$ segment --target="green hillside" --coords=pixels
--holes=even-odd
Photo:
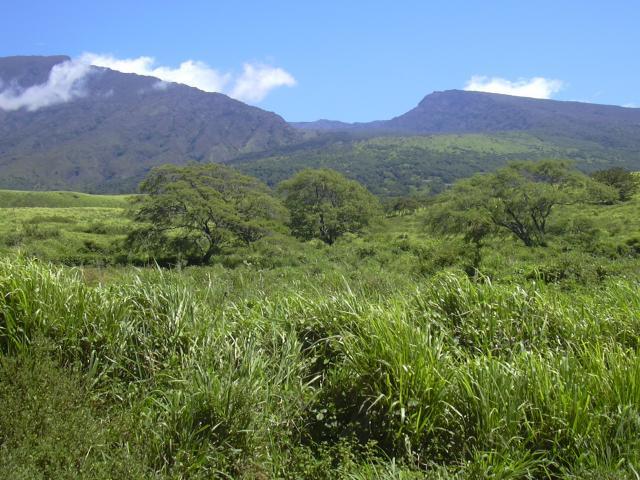
[[[80,208],[91,207],[114,208],[125,208],[129,197],[125,195],[92,195],[84,193],[61,191],[32,191],[0,190],[0,208],[32,208],[36,207],[49,208]]]
[[[65,102],[54,109],[41,109],[33,112],[0,110],[0,188],[83,191],[101,193],[131,193],[150,168],[167,163],[185,164],[190,161],[205,162],[222,162],[242,153],[254,152],[297,142],[301,135],[277,115],[245,104],[218,93],[211,93],[179,84],[171,84],[169,88],[155,89],[158,79],[93,66],[91,73],[82,80],[86,94],[72,102]],[[16,57],[0,57],[0,83],[6,86],[14,79],[26,88],[45,78],[53,66],[70,59],[62,56],[20,56]]]
[[[500,470],[502,479],[543,478],[632,479],[640,458],[638,417],[640,400],[638,253],[626,240],[638,236],[638,199],[626,204],[590,208],[586,213],[599,225],[594,248],[579,246],[565,234],[556,233],[551,247],[531,250],[508,238],[494,238],[487,245],[480,279],[464,275],[465,250],[455,238],[440,238],[426,231],[421,213],[385,219],[361,237],[347,236],[331,247],[315,242],[298,242],[282,236],[228,254],[211,266],[184,269],[65,267],[10,255],[0,260],[0,425],[2,429],[0,471],[4,479],[22,471],[24,479],[42,473],[51,478],[216,478],[269,478],[330,480],[384,478],[447,480],[491,478]],[[22,253],[44,258],[57,252],[40,248],[49,241],[67,245],[92,217],[101,225],[121,225],[121,209],[23,209],[21,225],[33,225],[46,236],[21,245]],[[554,232],[581,213],[570,206],[558,213]],[[58,221],[62,232],[57,237],[45,232],[56,218],[42,219],[47,212],[76,221]],[[119,238],[113,232],[102,235],[107,242]]]
[[[109,263],[114,253],[117,242],[125,237],[129,229],[129,221],[124,214],[130,196],[118,195],[95,195],[72,192],[36,192],[0,190],[0,253],[20,252],[46,260],[51,260],[69,264],[79,264],[92,263],[100,264]]]
[[[356,140],[341,139],[320,145],[310,145],[263,157],[255,156],[231,162],[243,172],[256,176],[272,186],[304,168],[329,168],[337,170],[367,186],[374,194],[385,196],[397,196],[440,189],[443,185],[479,172],[491,171],[513,160],[532,160],[552,157],[573,159],[578,167],[588,171],[616,164],[637,167],[638,158],[631,152],[613,150],[609,151],[586,141],[577,141],[570,139],[542,137],[524,133],[503,133],[499,134],[470,134],[397,137],[393,136]]]

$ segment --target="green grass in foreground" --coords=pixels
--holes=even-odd
[[[80,271],[16,259],[0,261],[0,378],[0,432],[0,475],[13,479],[18,471],[26,478],[110,478],[115,475],[161,478],[418,478],[448,479],[507,478],[634,478],[640,465],[640,292],[636,281],[612,279],[587,291],[566,291],[537,283],[505,285],[471,281],[463,275],[448,272],[417,283],[389,274],[375,285],[365,279],[366,271],[350,280],[339,272],[322,271],[312,274],[289,268],[258,272],[250,268],[125,272],[105,286],[87,286]]]

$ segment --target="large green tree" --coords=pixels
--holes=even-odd
[[[272,196],[268,187],[256,179],[242,174],[231,168],[216,164],[182,166],[166,165],[153,169],[139,187],[142,194],[135,202],[133,217],[140,225],[128,238],[129,245],[146,251],[157,257],[183,257],[190,263],[206,263],[226,245],[236,242],[252,243],[262,237],[277,223],[286,220],[286,211],[279,200]]]
[[[453,233],[462,233],[476,248],[478,253],[485,235],[501,231],[511,232],[528,247],[545,245],[548,220],[556,206],[584,201],[602,202],[613,195],[611,189],[600,187],[588,177],[572,168],[568,162],[557,160],[545,160],[536,162],[522,162],[514,163],[493,173],[481,174],[455,183],[452,188],[438,197],[432,205],[427,216],[429,224],[436,230]]]
[[[592,178],[601,183],[609,186],[615,189],[618,194],[618,200],[623,201],[629,201],[637,191],[640,186],[640,181],[637,175],[622,167],[613,167],[611,168],[597,171],[591,174]]]
[[[284,197],[285,206],[289,209],[291,231],[296,237],[307,240],[317,238],[329,244],[333,244],[337,238],[346,233],[357,233],[367,226],[373,217],[379,213],[380,207],[378,200],[359,183],[348,179],[338,172],[327,169],[307,169],[298,173],[290,179],[282,182],[279,186],[279,190]]]

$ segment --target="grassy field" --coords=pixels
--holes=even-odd
[[[192,269],[182,272],[122,272],[106,286],[87,286],[81,272],[24,261],[0,262],[2,333],[0,339],[3,351],[0,426],[4,435],[0,467],[6,479],[18,471],[26,478],[38,471],[48,478],[104,478],[141,476],[175,478],[493,478],[632,478],[640,460],[640,360],[637,354],[640,332],[637,282],[609,280],[587,294],[537,284],[509,285],[471,282],[466,276],[447,272],[417,284],[392,274],[373,283],[365,275],[349,280],[348,270],[308,273],[287,267],[258,273],[250,269]],[[44,400],[24,402],[33,395]]]
[[[640,199],[613,205],[562,207],[552,219],[549,247],[526,248],[508,236],[492,237],[484,248],[478,276],[465,275],[470,253],[460,238],[432,235],[425,226],[424,211],[382,219],[361,236],[347,235],[330,247],[318,241],[300,242],[284,235],[272,235],[248,247],[236,247],[217,257],[211,266],[167,269],[132,267],[120,243],[130,228],[123,197],[74,198],[72,193],[40,197],[46,206],[27,206],[36,196],[11,192],[15,207],[0,208],[0,415],[0,478],[47,478],[442,479],[636,479],[640,470]]]
[[[112,208],[125,208],[130,197],[126,195],[94,195],[83,193],[60,191],[48,191],[44,192],[30,191],[0,190],[0,208],[85,208],[89,207]]]
[[[129,228],[125,213],[129,197],[123,196],[92,195],[72,192],[28,192],[0,190],[0,252],[8,253],[21,251],[40,258],[70,264],[105,264],[111,260],[119,241],[125,237]]]
[[[71,265],[107,265],[134,259],[121,244],[132,226],[126,212],[129,196],[92,195],[69,192],[21,192],[0,190],[0,198],[10,198],[14,207],[0,207],[0,252],[5,254],[21,252],[41,259]],[[375,223],[366,235],[359,237],[347,235],[331,249],[313,242],[300,243],[286,236],[269,237],[250,247],[237,247],[218,259],[227,266],[242,264],[240,257],[259,267],[294,265],[330,260],[339,264],[348,263],[353,266],[368,264],[387,269],[433,272],[442,266],[459,266],[466,261],[456,238],[440,238],[429,233],[423,218],[424,212],[419,211],[414,214],[390,216]],[[497,237],[489,240],[482,271],[503,278],[528,267],[566,260],[573,255],[582,256],[581,266],[587,269],[593,264],[600,262],[615,270],[634,265],[635,255],[640,249],[640,197],[630,201],[611,205],[585,205],[560,207],[551,219],[551,248],[531,250],[523,247],[510,237]]]

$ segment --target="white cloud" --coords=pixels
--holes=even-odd
[[[155,60],[151,57],[144,56],[128,59],[119,59],[109,55],[86,53],[79,58],[58,64],[53,67],[46,82],[23,89],[0,79],[0,109],[11,111],[23,108],[32,111],[48,106],[67,102],[86,95],[84,80],[91,71],[91,66],[104,67],[123,72],[156,77],[160,80],[152,85],[153,90],[166,90],[172,82],[179,83],[198,88],[204,91],[225,93],[239,100],[249,102],[260,102],[272,89],[284,86],[294,86],[296,82],[292,75],[280,68],[259,64],[244,63],[242,74],[222,73],[199,61],[187,60],[175,68],[163,66],[155,66]],[[102,95],[106,97],[113,95],[113,90]]]
[[[297,83],[293,76],[281,68],[277,68],[266,65],[256,65],[245,63],[243,67],[243,73],[235,80],[233,89],[228,93],[233,97],[244,101],[253,102],[259,102],[273,89],[282,86],[293,86]]]
[[[516,81],[512,81],[497,77],[473,76],[463,88],[468,91],[477,91],[535,98],[548,99],[563,88],[563,82],[559,80],[549,79],[542,77],[536,77],[529,79],[520,79]]]
[[[156,66],[154,58],[146,56],[128,59],[119,59],[110,55],[102,55],[91,53],[84,53],[81,58],[92,65],[108,68],[126,73],[131,73],[156,77],[164,82],[175,82],[198,88],[204,91],[225,93],[239,100],[251,102],[260,102],[272,89],[283,86],[293,86],[296,82],[292,75],[280,68],[259,64],[245,63],[242,74],[238,76],[228,72],[221,72],[200,61],[188,60],[183,62],[176,68],[164,66]],[[159,85],[155,88],[163,88]]]
[[[64,103],[79,97],[86,95],[83,81],[90,70],[90,65],[83,61],[71,60],[55,65],[52,69],[46,82],[23,89],[10,85],[4,90],[0,92],[0,109],[11,111],[25,108],[29,111],[34,111],[47,106]]]
[[[170,85],[170,83],[160,80],[158,81],[152,85],[152,87],[154,90],[158,90],[163,91],[168,89]]]
[[[632,103],[626,103],[628,104],[624,104],[623,107],[628,108],[640,108],[640,106],[638,104]]]
[[[88,63],[99,67],[103,67],[122,72],[155,77],[163,81],[180,83],[201,89],[208,92],[219,92],[223,90],[231,77],[227,74],[222,74],[202,62],[189,60],[180,64],[178,68],[173,68],[161,66],[156,67],[154,58],[145,56],[128,59],[119,59],[109,55],[101,55],[90,53],[84,53],[81,58]]]

